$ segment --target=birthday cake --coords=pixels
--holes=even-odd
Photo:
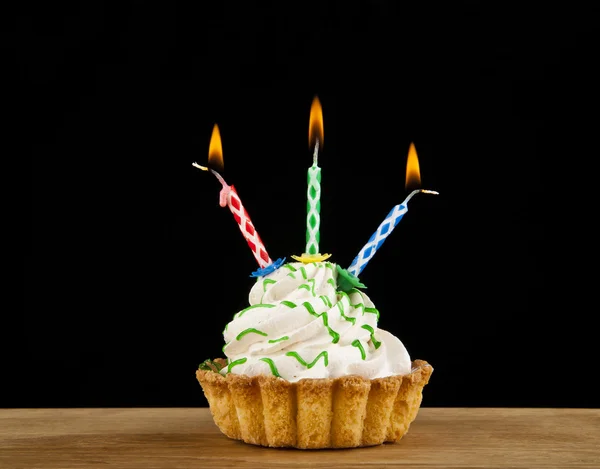
[[[377,445],[387,442],[397,442],[405,435],[421,404],[423,387],[427,384],[433,369],[426,361],[412,360],[402,342],[392,334],[378,327],[379,312],[364,291],[343,284],[344,270],[332,262],[285,263],[268,275],[258,277],[249,294],[249,306],[235,314],[223,331],[225,359],[206,360],[195,373],[207,399],[215,422],[226,436],[252,444],[272,447],[321,448],[346,448]],[[347,291],[340,289],[341,282]]]
[[[323,141],[322,109],[316,96],[311,106],[309,141],[314,146],[313,163],[307,174],[307,212],[306,249],[301,256],[292,256],[297,262],[284,263],[285,259],[271,260],[235,188],[229,185],[216,170],[193,163],[199,169],[211,172],[221,184],[220,205],[229,208],[260,268],[251,275],[257,279],[249,294],[249,306],[235,314],[223,332],[225,358],[209,359],[199,365],[196,376],[208,401],[215,423],[226,436],[254,445],[308,449],[363,447],[398,441],[406,434],[420,407],[423,387],[427,384],[433,369],[426,361],[412,360],[402,342],[392,334],[378,327],[379,312],[366,294],[358,276],[407,211],[409,199],[419,192],[437,194],[434,190],[413,190],[401,204],[395,205],[347,269],[328,261],[330,254],[319,254],[321,171],[318,162],[318,153]],[[218,125],[214,125],[208,159],[223,164]],[[420,183],[416,150],[411,143],[407,165],[407,181],[413,177]]]

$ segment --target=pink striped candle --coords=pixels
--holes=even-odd
[[[212,169],[193,163],[193,166],[203,170],[212,172],[222,185],[220,193],[220,207],[228,206],[239,228],[261,269],[265,268],[273,263],[269,256],[263,243],[239,197],[237,192],[233,185],[228,185],[220,174]]]

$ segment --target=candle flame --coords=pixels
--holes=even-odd
[[[219,171],[223,171],[224,165],[223,158],[222,143],[219,128],[217,124],[214,124],[209,146],[208,165],[213,168]]]
[[[421,184],[420,170],[418,158],[415,146],[413,142],[411,142],[409,149],[407,161],[406,172],[406,179],[405,186],[406,190],[420,188]]]
[[[321,104],[318,97],[316,95],[313,99],[310,111],[309,126],[309,147],[314,148],[318,142],[319,149],[323,147],[324,134],[323,117]]]

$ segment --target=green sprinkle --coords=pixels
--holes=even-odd
[[[333,263],[328,262],[326,264],[325,262],[325,267],[330,269],[333,270],[334,270],[334,268],[332,264]]]
[[[286,275],[292,278],[295,279],[296,279],[296,277],[294,273],[291,272]]]
[[[316,296],[315,287],[315,279],[308,279],[307,281],[311,284],[302,284],[297,288],[300,289],[305,289],[310,292],[313,296]]]
[[[312,368],[317,362],[323,356],[324,366],[328,366],[328,351],[323,351],[318,355],[315,358],[311,363],[307,363],[298,353],[294,351],[286,352],[286,356],[290,356],[295,358],[304,366],[308,369]]]
[[[365,313],[365,304],[361,301],[355,304],[350,303],[350,305],[354,308],[358,308],[362,309],[363,317]],[[348,293],[349,295],[353,295],[358,293],[359,296],[360,294],[360,299],[363,300],[364,298],[361,291],[356,289],[357,288],[352,288]],[[350,297],[348,295],[348,301],[350,301]]]
[[[350,322],[354,325],[356,321],[356,318],[346,316],[344,313],[344,309],[343,305],[341,301],[340,300],[337,304],[337,306],[340,312],[340,314],[346,321]]]
[[[329,333],[332,338],[332,343],[338,343],[341,336],[328,325],[328,315],[326,311],[320,314],[316,313],[312,305],[308,302],[304,302],[303,305],[312,316],[319,317],[321,318],[325,327],[327,328]]]
[[[284,300],[280,303],[291,308],[295,308],[297,306],[296,304],[292,302],[287,300]]]
[[[309,313],[310,314],[316,317],[319,317],[320,315],[316,313],[314,309],[310,303],[308,302],[304,302],[303,305],[307,310]]]
[[[339,296],[348,298],[348,301],[350,301],[350,299],[348,293],[347,293],[343,291],[337,291],[336,294],[341,295]]]
[[[297,270],[293,265],[289,264],[286,264],[283,266],[293,272],[296,272]]]
[[[269,284],[273,284],[277,283],[275,280],[271,279],[264,279],[263,282],[263,292],[266,292],[267,288],[267,287]]]
[[[267,342],[269,343],[276,343],[282,341],[287,340],[290,338],[287,336],[283,336],[283,337],[276,339],[272,339]]]
[[[268,334],[262,331],[258,330],[254,328],[249,328],[245,330],[241,332],[240,332],[236,338],[238,341],[246,335],[252,333],[254,333],[263,336],[267,336]]]
[[[311,285],[311,292],[313,296],[316,296],[315,287],[316,280],[314,279],[308,279],[308,281]]]
[[[365,360],[366,358],[366,354],[361,342],[357,339],[353,341],[351,345],[355,347],[359,348],[361,355],[362,360]]]
[[[377,320],[379,320],[380,316],[379,312],[376,308],[370,307],[365,307],[364,310],[364,312],[369,313],[376,314]]]
[[[281,378],[276,366],[272,359],[268,358],[264,357],[266,358],[261,358],[260,360],[268,364],[270,368],[273,375],[277,377]]]
[[[306,271],[304,266],[301,266],[300,269],[300,271],[302,275],[303,279],[305,279],[306,281],[307,277],[308,279]]]
[[[245,357],[234,361],[228,364],[227,373],[230,373],[233,367],[240,365],[246,362],[248,360]]]
[[[329,278],[327,281],[327,283],[331,285],[334,289],[336,289],[336,285],[334,280],[333,278]]]
[[[362,325],[361,327],[366,330],[369,331],[371,340],[376,350],[377,349],[380,347],[381,343],[381,342],[377,340],[374,336],[374,330],[371,326],[367,325]]]
[[[267,308],[272,308],[276,306],[272,304],[264,304],[260,303],[246,308],[238,313],[237,316],[238,318],[248,311],[253,309],[262,307]]]
[[[321,295],[319,298],[324,302],[325,306],[326,306],[330,308],[332,307],[332,304],[328,297],[324,295]]]
[[[356,321],[356,319],[345,315],[345,310],[343,302],[344,299],[347,299],[349,305],[350,303],[350,299],[347,293],[341,291],[336,293],[341,296],[341,299],[337,302],[337,306],[340,312],[340,314],[345,320],[350,322],[354,325]]]

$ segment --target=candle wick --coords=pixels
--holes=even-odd
[[[192,165],[193,166],[204,171],[208,171],[209,169],[208,167],[202,166],[195,162],[193,162]]]
[[[319,142],[319,141],[320,140],[316,139],[315,146],[313,154],[313,165],[316,166],[317,166],[318,160]]]
[[[406,205],[411,198],[418,193],[424,193],[428,194],[439,195],[440,194],[436,191],[420,189],[416,189],[411,192],[406,198],[402,204]]]
[[[228,185],[220,174],[216,171],[212,169],[209,169],[210,172],[215,175],[215,176],[219,181],[222,184],[223,188],[229,187]]]
[[[212,169],[198,164],[194,162],[192,165],[193,166],[200,169],[204,171],[210,171],[219,181],[222,185],[224,189],[225,188],[229,187],[229,186],[218,172]]]
[[[200,169],[204,171],[210,171],[218,180],[222,185],[222,189],[219,194],[220,198],[219,203],[221,207],[225,207],[227,205],[228,197],[230,193],[231,189],[230,187],[219,173],[212,169],[204,166],[202,166],[196,163],[192,163],[193,166]]]

